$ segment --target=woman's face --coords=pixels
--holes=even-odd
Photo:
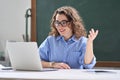
[[[56,19],[54,23],[55,26],[60,35],[64,37],[65,38],[70,38],[72,36],[72,32],[71,25],[67,18],[64,14],[57,14],[56,17]]]

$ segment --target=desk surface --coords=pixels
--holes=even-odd
[[[46,80],[50,80],[48,79],[53,80],[57,80],[55,79],[60,80],[71,80],[75,79],[79,80],[77,79],[82,80],[120,80],[120,70],[115,70],[99,69],[88,69],[90,70],[86,69],[82,70],[84,69],[72,69],[68,70],[62,69],[60,69],[56,71],[46,71],[42,72],[36,71],[21,71],[5,70],[0,70],[0,79],[33,79]]]

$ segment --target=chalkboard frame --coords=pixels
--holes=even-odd
[[[31,41],[37,41],[37,39],[36,36],[37,38],[36,34],[37,36],[36,27],[36,0],[31,0],[32,16],[31,19]],[[97,61],[96,67],[120,67],[120,62],[118,61]]]

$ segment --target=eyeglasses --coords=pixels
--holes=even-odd
[[[68,22],[69,22],[71,21],[64,20],[60,21],[56,20],[54,23],[55,26],[58,27],[60,26],[60,23],[62,27],[66,27]]]

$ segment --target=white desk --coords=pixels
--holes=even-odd
[[[94,72],[94,71],[95,70],[100,71],[101,69],[92,69],[93,71],[90,72],[87,70],[75,69],[65,70],[61,69],[57,71],[49,71],[43,72],[27,71],[11,71],[13,70],[9,71],[6,70],[2,71],[4,70],[0,70],[0,80],[15,79],[15,80],[18,79],[30,79],[34,80],[32,79],[36,80],[34,79],[45,80],[120,80],[120,70],[107,70],[106,68],[106,71],[111,71],[109,72]],[[103,68],[102,70],[104,70]]]

